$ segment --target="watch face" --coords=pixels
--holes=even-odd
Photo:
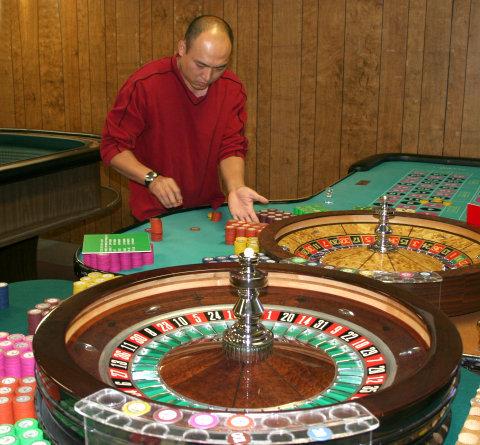
[[[150,172],[146,174],[145,179],[145,185],[148,186],[158,175],[158,174],[154,172]]]

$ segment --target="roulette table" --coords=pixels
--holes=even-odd
[[[373,157],[352,165],[347,176],[341,179],[331,186],[333,194],[331,199],[327,199],[326,190],[305,199],[293,201],[275,201],[265,206],[255,205],[256,210],[261,211],[269,207],[300,214],[308,212],[370,209],[382,195],[387,195],[391,204],[408,212],[430,216],[434,215],[462,222],[466,222],[466,207],[468,203],[476,203],[480,196],[480,161],[474,159],[448,158],[429,156],[394,154],[387,154]],[[218,209],[222,215],[222,222],[214,223],[207,217],[212,208],[202,208],[182,210],[162,216],[163,230],[163,241],[154,243],[154,263],[133,269],[118,272],[125,275],[158,268],[197,263],[201,262],[203,257],[225,256],[233,253],[232,246],[224,244],[224,222],[230,218],[227,207],[223,206]],[[150,227],[148,221],[121,229],[122,233],[143,232]],[[88,270],[83,263],[81,251],[79,249],[74,260],[75,266],[80,274]],[[404,191],[394,191],[400,187]]]
[[[237,298],[230,272],[238,266],[230,263],[173,267],[126,276],[98,285],[68,299],[45,319],[34,338],[34,349],[37,360],[40,415],[50,434],[62,443],[81,443],[84,439],[79,412],[89,420],[85,431],[92,443],[100,443],[108,437],[111,443],[160,443],[160,439],[183,443],[300,443],[342,439],[342,443],[441,443],[449,424],[451,403],[456,391],[462,350],[460,337],[448,317],[432,305],[405,292],[366,277],[330,270],[283,264],[262,264],[257,267],[268,274],[268,285],[260,292],[264,309],[262,320],[276,337],[271,357],[252,364],[225,359],[219,339],[235,320],[232,308]]]
[[[368,158],[351,166],[348,175],[331,186],[332,195],[330,199],[326,190],[306,199],[295,201],[272,202],[266,206],[256,205],[258,212],[270,207],[298,214],[317,212],[334,212],[345,211],[353,215],[363,212],[367,215],[371,215],[371,207],[386,195],[389,203],[399,211],[397,215],[416,216],[416,221],[423,221],[430,233],[434,233],[437,222],[462,231],[461,225],[466,222],[466,208],[468,203],[477,203],[480,198],[480,161],[473,159],[397,154],[385,154]],[[205,257],[224,257],[233,253],[233,247],[224,243],[224,223],[229,217],[228,209],[224,206],[219,209],[222,215],[222,222],[214,223],[207,218],[211,208],[201,208],[175,212],[162,216],[163,230],[163,241],[153,243],[154,263],[134,269],[121,271],[118,274],[127,275],[158,268],[199,263]],[[449,270],[433,272],[432,276],[440,279],[421,284],[403,283],[416,293],[422,289],[432,291],[430,299],[452,314],[463,314],[454,316],[455,323],[461,331],[466,353],[478,356],[478,347],[476,323],[480,316],[478,312],[478,297],[477,258],[474,252],[470,259],[459,265],[466,258],[461,253],[450,261],[444,257],[435,259],[431,252],[422,256],[428,273],[436,265]],[[80,249],[74,258],[74,265],[79,276],[91,271],[84,265]],[[123,229],[123,233],[143,232],[149,228],[149,223],[140,223]],[[344,267],[353,271],[353,257],[351,255]],[[476,237],[477,229],[469,227],[469,234]],[[412,237],[404,236],[402,242],[412,242]],[[451,296],[447,299],[441,298],[446,292]],[[452,252],[460,250],[452,246]],[[376,221],[371,217],[371,225]],[[444,274],[448,279],[443,282]]]
[[[105,214],[119,203],[119,194],[108,187],[101,187],[98,163],[99,159],[99,138],[93,135],[73,133],[9,129],[0,129],[0,281],[9,282],[36,278],[36,250],[39,234],[95,216]]]
[[[374,251],[371,247],[375,241],[378,220],[371,212],[355,211],[317,213],[294,217],[271,224],[260,234],[260,247],[275,260],[283,260],[294,257],[302,258],[321,266],[341,268],[349,268],[357,273],[373,274],[377,271],[386,272],[379,277],[385,282],[391,282],[429,300],[447,314],[454,316],[480,311],[480,229],[445,218],[397,212],[389,221],[391,230],[389,240],[396,249],[385,253]]]

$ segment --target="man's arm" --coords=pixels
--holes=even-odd
[[[253,206],[253,202],[258,201],[262,203],[268,203],[267,199],[245,185],[244,180],[244,159],[237,156],[231,156],[220,161],[219,165],[221,176],[227,191],[227,200],[230,212],[233,218],[246,221],[254,222],[258,222],[258,218],[255,213]]]
[[[152,170],[137,160],[133,152],[129,150],[123,150],[112,158],[110,165],[117,171],[129,179],[138,183],[144,185],[145,181],[145,176]],[[148,187],[150,192],[152,192],[165,208],[172,208],[181,205],[183,200],[181,191],[173,178],[165,177],[158,175]]]

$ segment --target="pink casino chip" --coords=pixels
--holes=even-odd
[[[192,427],[202,429],[209,429],[215,427],[219,423],[219,419],[216,415],[208,413],[199,413],[193,415],[189,418],[188,422]]]

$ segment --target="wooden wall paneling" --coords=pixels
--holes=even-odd
[[[385,0],[383,10],[382,45],[379,96],[379,106],[377,126],[377,152],[400,152],[402,144],[402,124],[405,76],[408,18],[408,0]]]
[[[452,29],[451,35],[449,68],[448,75],[446,113],[443,156],[460,156],[461,131],[462,127],[463,107],[465,88],[465,80],[467,49],[468,45],[469,25],[471,0],[456,0],[453,4]]]
[[[238,22],[238,9],[245,8],[245,0],[242,1],[240,7],[238,4],[238,0],[224,0],[224,14],[223,19],[228,22],[234,34],[235,38],[230,62],[229,66],[235,73],[237,70],[237,50],[238,36],[243,30],[239,29]]]
[[[345,53],[344,98],[342,122],[341,165],[341,174],[344,174],[352,163],[360,159],[375,153],[376,148],[379,84],[382,16],[382,5],[375,0],[347,0],[346,10]]]
[[[260,0],[1,0],[0,37],[3,43],[0,49],[0,127],[65,129],[69,131],[100,132],[107,112],[113,103],[120,85],[139,66],[155,58],[172,55],[190,20],[201,14],[213,14],[225,18],[231,25],[236,36],[231,66],[247,87],[249,120],[247,130],[251,146],[247,164],[247,181],[261,193],[274,198],[296,198],[316,192],[342,175],[351,163],[376,151],[402,151],[478,157],[480,138],[480,106],[477,98],[480,87],[480,6],[478,1],[466,0]],[[102,184],[119,189],[124,199],[122,209],[112,214],[110,220],[88,222],[69,232],[74,240],[87,231],[108,225],[115,230],[132,222],[128,205],[128,181],[112,170],[101,167]]]
[[[278,199],[296,198],[299,164],[298,150],[299,136],[300,90],[301,66],[301,34],[302,12],[301,1],[291,1],[288,8],[282,8],[279,2],[273,2],[272,81],[271,123],[272,127],[271,140],[270,177],[270,197]]]
[[[315,123],[316,89],[317,45],[318,17],[318,2],[314,0],[305,0],[302,3],[301,48],[300,100],[298,158],[299,165],[298,178],[297,196],[311,196],[313,188],[314,155],[315,147]]]
[[[117,45],[117,61],[118,83],[120,87],[127,79],[140,65],[139,40],[139,8],[138,1],[124,0],[117,0],[116,7]],[[130,224],[132,220],[128,204],[128,180],[122,177],[122,226],[126,226]]]
[[[154,59],[172,55],[177,51],[177,43],[174,38],[174,0],[155,0],[152,4],[152,36],[153,42],[152,46]]]
[[[42,112],[42,106],[39,59],[38,36],[38,4],[37,0],[31,0],[30,2],[19,2],[19,13],[20,35],[22,47],[22,59],[23,83],[25,102],[26,127],[30,129],[39,129],[43,128]]]
[[[63,58],[60,5],[57,1],[45,0],[38,0],[37,8],[38,32],[38,57],[40,76],[40,90],[42,121],[42,129],[63,131],[66,129],[64,85],[63,78]],[[72,240],[72,231],[66,228],[55,232],[55,238],[67,242]],[[49,210],[45,208],[46,202],[43,202],[43,211],[48,212]]]
[[[80,94],[79,63],[79,55],[77,25],[77,9],[76,2],[70,2],[62,1],[60,4],[60,18],[62,38],[63,79],[64,85],[63,89],[65,105],[65,125],[66,131],[73,132],[82,132],[80,105],[81,107]]]
[[[139,33],[139,4],[138,0],[117,0],[116,9],[117,41],[117,57],[118,83],[120,87],[134,71],[139,68],[140,64]]]
[[[202,8],[203,6],[201,2],[193,0],[174,0],[174,17],[173,38],[176,51],[178,41],[183,39],[186,30],[190,22],[196,17],[202,14]]]
[[[410,0],[409,9],[406,70],[405,75],[405,87],[403,112],[402,145],[402,152],[414,153],[418,152],[419,129],[420,117],[420,107],[422,86],[423,68],[424,41],[425,37],[426,0]]]
[[[102,130],[105,117],[107,110],[106,74],[105,21],[105,13],[104,2],[99,2],[96,0],[89,0],[89,6],[88,10],[89,18],[89,36],[90,80],[91,105],[92,125],[92,132],[95,134],[100,134]]]
[[[479,158],[480,134],[480,102],[478,98],[480,89],[480,34],[478,31],[480,28],[480,2],[474,1],[471,6],[468,47],[466,71],[465,90],[461,147],[461,156],[472,157]]]
[[[257,104],[256,167],[256,188],[259,193],[268,197],[270,196],[270,176],[271,124],[272,65],[273,9],[272,0],[263,0],[259,2],[258,11],[259,16],[258,21],[259,30],[258,33],[258,65]]]
[[[77,25],[78,47],[79,78],[80,92],[80,107],[81,130],[87,133],[92,133],[94,124],[92,120],[92,110],[91,103],[92,99],[91,86],[91,77],[90,64],[95,63],[95,59],[91,60],[90,47],[89,0],[77,0]],[[95,220],[89,220],[82,224],[77,225],[72,232],[72,242],[79,242],[78,237],[86,233],[95,233]]]
[[[107,110],[109,110],[113,105],[119,89],[118,82],[117,57],[117,38],[116,15],[116,0],[105,0],[105,40],[106,96]],[[108,174],[108,183],[104,175],[104,181],[103,185],[107,185],[118,191],[122,198],[122,203],[120,207],[113,211],[111,215],[112,231],[122,227],[123,208],[128,207],[128,203],[123,198],[128,194],[128,190],[122,191],[122,188],[127,186],[122,184],[122,176],[114,170],[110,168],[106,169],[103,165],[101,168]]]
[[[59,2],[56,0],[38,0],[39,58],[40,70],[42,115],[43,121],[43,129],[65,131],[65,112],[63,70],[62,43],[60,24]]]
[[[89,38],[89,25],[88,2],[81,0],[77,2],[77,17],[78,49],[79,72],[80,88],[80,105],[81,127],[83,132],[91,133],[93,128],[92,123],[91,108],[90,63]]]
[[[12,36],[11,32],[12,24],[12,12],[11,3],[3,0],[0,3],[1,12],[0,17],[0,41],[3,43],[0,46],[0,77],[2,80],[0,83],[0,120],[8,127],[15,127],[15,107],[14,82],[12,64]]]
[[[4,3],[9,5],[10,9],[11,39],[11,54],[12,58],[13,86],[13,92],[15,103],[15,128],[26,128],[25,99],[23,81],[23,64],[22,47],[20,34],[19,9],[18,2],[12,2],[8,0],[4,0]]]
[[[215,16],[223,18],[224,12],[223,0],[203,0],[203,14],[210,15],[215,15]]]
[[[313,193],[338,180],[340,173],[340,164],[343,98],[344,65],[345,51],[345,15],[346,1],[326,0],[319,3],[318,16],[316,93],[315,128],[315,146],[313,176]]]
[[[105,5],[103,1],[93,0],[88,0],[89,4],[88,12],[89,16],[89,30],[90,72],[91,109],[92,121],[92,132],[95,134],[101,134],[108,107],[107,101],[106,76],[106,40]],[[94,220],[94,229],[95,233],[108,233],[112,225],[111,215],[108,215]],[[102,165],[99,169],[102,184],[109,184],[109,175],[107,170]]]
[[[105,57],[106,79],[106,95],[107,109],[110,109],[113,105],[119,89],[118,79],[117,58],[117,35],[116,12],[116,0],[105,0]]]
[[[246,135],[249,141],[249,149],[246,161],[246,170],[245,179],[247,184],[255,189],[256,185],[255,181],[256,161],[256,145],[257,117],[257,83],[258,49],[257,45],[258,39],[258,4],[257,0],[243,0],[242,7],[238,9],[238,29],[236,38],[237,42],[237,74],[244,84],[247,94],[247,107],[248,117],[246,131]]]
[[[145,64],[153,59],[153,55],[152,24],[152,0],[141,0],[139,6],[139,40],[140,62],[141,66]]]
[[[452,0],[427,0],[424,58],[419,137],[419,149],[422,154],[442,155],[443,149],[443,141],[445,122],[446,98],[448,75],[452,11]]]

